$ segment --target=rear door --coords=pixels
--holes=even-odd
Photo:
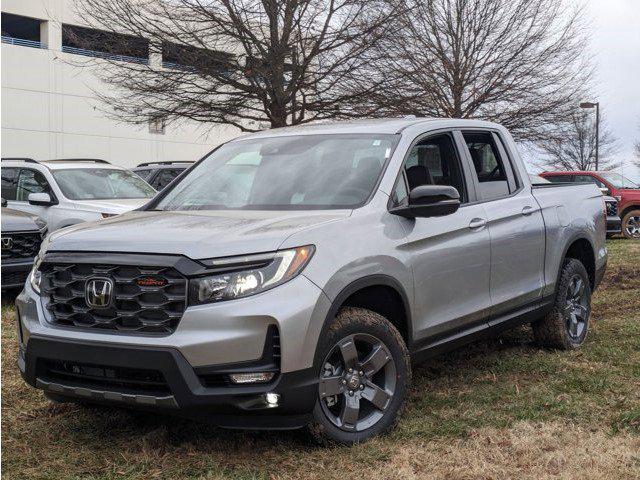
[[[409,150],[392,196],[391,205],[405,205],[409,190],[422,185],[453,185],[460,194],[462,205],[454,214],[440,217],[401,219],[407,235],[402,249],[410,253],[410,261],[414,276],[414,335],[417,340],[471,327],[484,322],[491,305],[489,291],[490,269],[490,242],[484,206],[476,201],[474,186],[469,180],[470,173],[459,153],[465,144],[450,130],[417,138]]]
[[[491,270],[490,291],[492,304],[491,315],[500,315],[539,299],[542,293],[545,249],[545,238],[544,225],[540,208],[531,193],[530,189],[524,189],[522,181],[510,158],[498,133],[488,130],[462,131],[467,148],[466,153],[473,167],[473,177],[479,197],[487,213],[488,229],[491,241]]]

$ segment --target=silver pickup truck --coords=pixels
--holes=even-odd
[[[516,325],[531,324],[539,344],[548,348],[574,349],[587,337],[591,295],[603,276],[607,259],[605,243],[606,213],[601,192],[593,185],[532,185],[509,132],[499,125],[480,121],[412,118],[353,122],[278,129],[238,138],[215,149],[139,211],[54,232],[46,239],[23,291],[17,299],[20,334],[19,365],[26,381],[56,401],[97,402],[176,413],[234,428],[295,428],[306,426],[321,439],[344,443],[356,443],[393,428],[411,380],[411,362]]]

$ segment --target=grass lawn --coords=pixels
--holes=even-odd
[[[533,345],[529,328],[510,332],[493,341],[478,343],[415,367],[412,392],[398,429],[389,436],[350,448],[315,446],[303,432],[237,432],[168,417],[105,408],[50,404],[42,393],[23,384],[16,365],[16,337],[13,305],[2,305],[2,475],[7,479],[38,478],[115,478],[300,479],[393,479],[418,478],[469,479],[527,478],[623,479],[640,478],[640,242],[615,240],[609,242],[610,263],[603,285],[595,295],[589,336],[583,348],[573,352],[544,351]]]

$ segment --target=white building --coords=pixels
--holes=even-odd
[[[217,145],[238,135],[239,131],[230,127],[206,127],[194,125],[168,126],[160,133],[151,133],[157,125],[151,124],[144,128],[128,125],[106,118],[92,92],[106,88],[89,70],[76,65],[92,52],[82,51],[63,44],[62,29],[80,24],[73,12],[71,0],[2,0],[2,45],[1,49],[2,105],[1,157],[28,157],[40,160],[58,158],[101,158],[121,166],[132,167],[142,162],[177,160],[197,160]]]

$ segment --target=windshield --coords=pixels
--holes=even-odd
[[[397,135],[368,135],[317,135],[277,137],[243,140],[228,143],[214,151],[168,192],[155,208],[161,210],[256,209],[277,210],[286,209],[353,208],[365,203],[371,194],[386,163],[399,139]]]
[[[640,186],[629,178],[617,173],[613,172],[601,172],[600,175],[607,181],[612,184],[615,188],[626,189],[639,189]]]
[[[138,176],[126,170],[106,169],[62,169],[52,171],[53,176],[66,198],[74,200],[149,198],[153,197],[156,192],[153,188]]]

